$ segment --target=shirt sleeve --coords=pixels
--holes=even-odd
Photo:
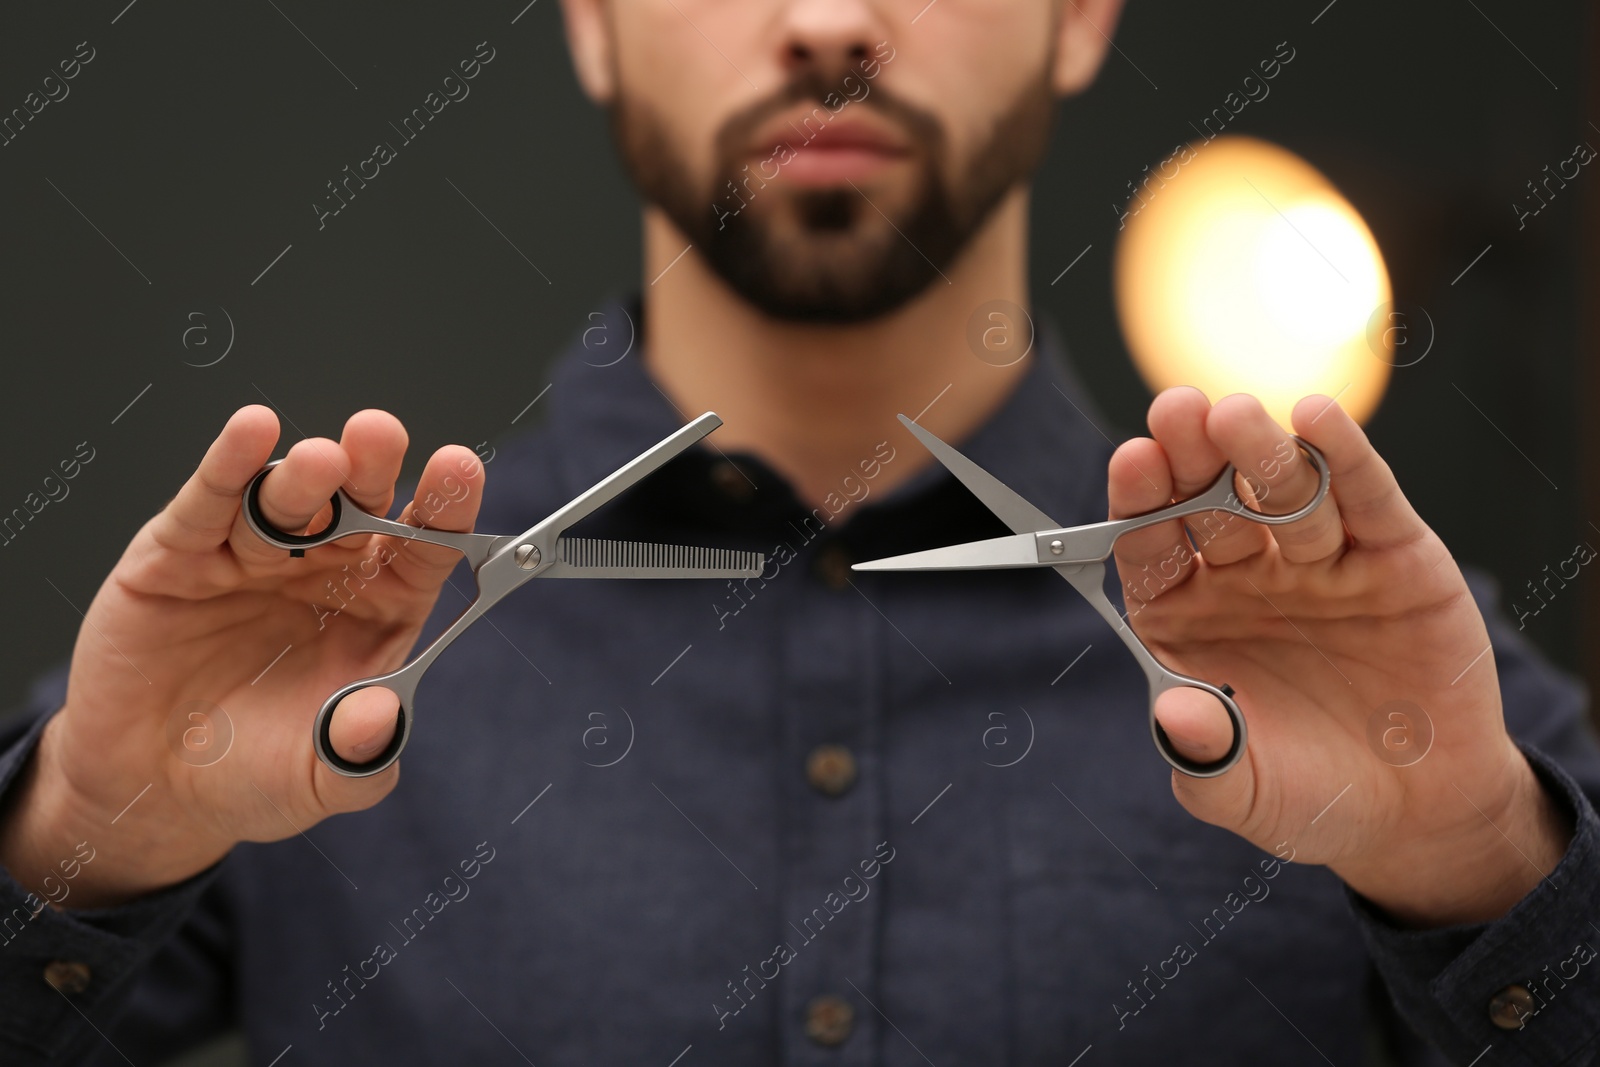
[[[1402,1017],[1455,1064],[1570,1066],[1600,1064],[1600,828],[1600,748],[1587,718],[1588,700],[1583,686],[1549,665],[1497,610],[1495,586],[1479,575],[1467,575],[1488,624],[1508,729],[1547,791],[1572,814],[1575,832],[1566,854],[1536,887],[1500,919],[1487,923],[1428,930],[1400,929],[1352,890],[1347,895],[1373,959]]]
[[[220,863],[175,886],[112,908],[63,910],[46,902],[51,895],[70,907],[72,879],[64,877],[52,886],[24,887],[0,866],[0,1062],[12,1067],[30,1067],[37,1064],[159,1062],[223,1030],[228,1024],[226,949],[228,928],[218,894],[211,892]],[[0,724],[0,805],[6,804],[46,722],[63,701],[66,670],[60,669],[37,684],[23,714]],[[90,840],[77,856],[63,856],[69,865],[94,846]]]

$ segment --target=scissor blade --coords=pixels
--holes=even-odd
[[[855,564],[851,569],[859,571],[909,571],[989,569],[1029,567],[1040,566],[1036,536],[1027,532],[1007,536],[894,556]]]
[[[706,412],[628,462],[556,511],[539,525],[541,529],[559,534],[639,482],[722,424],[722,420],[713,412]]]
[[[557,578],[742,578],[759,576],[765,564],[764,556],[758,552],[604,539],[563,537],[557,540],[557,560],[542,576]]]
[[[947,443],[902,414],[898,416],[900,422],[967,488],[1015,533],[1030,533],[1057,528],[1061,525]],[[1030,547],[1028,565],[1034,565],[1037,561]],[[1021,565],[1005,563],[985,566],[1012,566]]]

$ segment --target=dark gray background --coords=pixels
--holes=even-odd
[[[83,440],[96,450],[64,501],[49,504],[0,554],[5,630],[0,646],[0,705],[13,706],[38,670],[68,654],[84,608],[132,534],[179,486],[233,408],[269,400],[285,419],[285,439],[336,432],[353,409],[384,406],[406,422],[419,458],[438,444],[495,442],[537,420],[543,401],[514,428],[509,423],[546,385],[545,364],[607,296],[638,285],[637,203],[616,161],[602,117],[582,97],[569,70],[556,0],[520,1],[464,4],[251,2],[10,4],[0,40],[0,114],[12,109],[85,39],[98,55],[0,156],[0,314],[5,340],[0,515],[17,506]],[[1098,85],[1063,108],[1052,150],[1036,185],[1032,263],[1037,307],[1056,322],[1118,437],[1140,430],[1148,395],[1128,363],[1111,306],[1110,259],[1127,181],[1167,154],[1281,40],[1298,55],[1231,127],[1291,147],[1329,174],[1368,219],[1388,259],[1397,297],[1429,312],[1438,334],[1426,360],[1398,371],[1370,431],[1421,512],[1462,560],[1489,568],[1512,596],[1584,540],[1600,545],[1585,503],[1579,260],[1583,201],[1598,179],[1588,169],[1520,233],[1510,204],[1581,139],[1600,147],[1584,50],[1595,29],[1578,1],[1436,0],[1400,5],[1369,0],[1233,0],[1217,4],[1132,0]],[[312,204],[439,81],[486,39],[498,54],[471,86],[320,232]],[[1530,637],[1568,668],[1585,662],[1580,608],[1596,584],[1587,573],[1527,625]],[[232,351],[213,367],[228,334],[223,308],[237,329]],[[1088,245],[1091,249],[1058,284],[1050,281]]]

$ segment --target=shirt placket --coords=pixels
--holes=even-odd
[[[876,1009],[884,872],[874,861],[874,848],[884,839],[880,742],[882,709],[881,640],[871,608],[849,584],[849,552],[826,530],[805,546],[795,560],[780,623],[776,704],[782,719],[783,883],[778,936],[792,953],[778,980],[780,1045],[784,1063],[798,1065],[868,1064],[876,1061],[880,1038]]]

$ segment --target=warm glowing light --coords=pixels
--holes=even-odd
[[[1123,332],[1140,373],[1154,391],[1185,383],[1200,388],[1213,401],[1234,392],[1251,392],[1287,428],[1294,403],[1312,392],[1334,397],[1357,420],[1365,420],[1379,403],[1393,363],[1393,330],[1368,326],[1390,306],[1390,284],[1380,251],[1363,219],[1318,170],[1288,150],[1251,137],[1227,136],[1191,145],[1147,173],[1130,202],[1114,260],[1116,299]]]

